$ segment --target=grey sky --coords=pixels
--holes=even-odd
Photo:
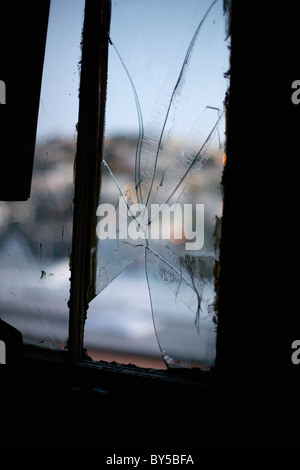
[[[184,56],[194,31],[212,2],[208,0],[118,0],[112,2],[111,38],[118,50],[134,82],[139,98],[145,122],[152,117],[156,106],[159,114],[165,110],[160,103],[168,90],[167,81],[172,87],[177,78]],[[84,0],[52,0],[51,5],[41,98],[38,132],[38,139],[56,135],[74,136],[78,113],[78,101],[80,46],[82,24],[83,20]],[[227,46],[219,36],[224,36],[222,16],[222,0],[219,0],[220,8],[215,8],[214,18],[215,30],[208,24],[198,36],[199,47],[192,58],[189,74],[185,86],[190,90],[181,99],[184,111],[187,129],[193,125],[201,106],[219,106],[224,96],[226,84],[221,75],[227,71]],[[110,47],[108,94],[106,125],[107,133],[114,132],[136,131],[138,127],[137,114],[131,86],[127,76],[114,49]],[[195,107],[195,100],[200,97],[202,91],[200,102]],[[222,64],[218,71],[215,64]]]

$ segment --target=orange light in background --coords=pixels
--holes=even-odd
[[[180,224],[176,223],[178,224],[172,224],[170,227],[170,241],[175,245],[181,245],[187,241],[187,239],[184,233],[184,225]],[[180,238],[175,238],[175,236],[178,237],[178,233],[180,236]]]
[[[227,156],[225,152],[223,155],[223,165],[225,168],[227,157]]]
[[[123,193],[124,197],[127,197],[127,202],[130,204],[135,204],[138,202],[137,199],[137,195],[134,182],[132,182],[124,185],[122,189],[122,195]]]

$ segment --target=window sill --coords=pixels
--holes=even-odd
[[[197,370],[166,370],[144,369],[136,366],[84,360],[74,364],[70,363],[67,351],[51,350],[30,345],[24,345],[23,355],[15,366],[7,366],[1,369],[6,375],[6,380],[2,380],[1,399],[5,405],[3,425],[6,430],[3,442],[4,448],[61,449],[114,449],[114,453],[122,449],[164,449],[195,448],[199,448],[199,434],[190,423],[201,421],[203,430],[200,444],[205,446],[213,444],[213,434],[214,420],[211,415],[215,407],[215,400],[211,380],[214,374]]]
[[[46,368],[57,368],[70,370],[76,376],[94,376],[95,379],[108,380],[113,379],[138,381],[142,383],[161,384],[179,386],[191,386],[196,388],[206,386],[210,383],[213,375],[213,371],[204,371],[199,369],[171,368],[166,370],[162,370],[151,368],[145,368],[137,366],[133,364],[125,364],[114,362],[98,361],[94,361],[88,358],[75,363],[70,363],[67,351],[62,350],[58,348],[49,348],[48,345],[37,345],[33,344],[25,344],[22,359],[23,368],[31,367],[41,369]]]

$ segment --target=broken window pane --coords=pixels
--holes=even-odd
[[[84,4],[84,0],[77,0],[72,2],[53,0],[51,4],[45,57],[44,66],[31,193],[29,200],[24,202],[0,202],[0,260],[1,264],[0,279],[0,317],[21,331],[24,340],[64,347],[67,341],[69,312],[68,307],[70,284],[69,261],[72,239],[73,169],[76,145],[76,125],[78,113],[78,92],[79,82],[78,63],[81,55],[80,44]],[[18,153],[18,126],[23,124],[16,121],[16,142],[11,142]]]
[[[225,75],[229,67],[229,54],[225,28],[226,24],[222,1],[174,0],[127,1],[117,0],[112,5],[110,40],[105,142],[100,200],[97,212],[98,224],[97,293],[101,292],[129,265],[136,266],[137,273],[142,264],[135,261],[144,256],[147,281],[156,336],[162,356],[168,366],[210,367],[214,364],[217,314],[215,308],[215,284],[214,271],[218,256],[215,237],[216,224],[222,215],[221,177],[222,173],[225,135],[224,102],[228,84]],[[128,272],[131,288],[126,284],[127,293],[135,298],[137,287],[131,268]]]

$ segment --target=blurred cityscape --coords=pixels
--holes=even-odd
[[[77,141],[65,139],[53,139],[45,142],[38,142],[36,147],[31,196],[29,200],[24,202],[0,202],[0,260],[1,264],[0,317],[17,327],[22,333],[25,339],[37,342],[45,342],[62,347],[66,347],[68,332],[69,265],[69,259],[72,247],[72,230],[74,162]],[[92,357],[97,359],[101,357],[112,358],[126,355],[152,357],[156,365],[161,362],[161,354],[158,346],[153,323],[148,289],[145,276],[143,260],[139,260],[135,265],[131,266],[98,296],[91,302],[85,329],[85,346]],[[190,193],[202,192],[203,198],[200,202],[204,202],[209,209],[210,226],[205,228],[209,238],[213,241],[215,214],[219,213],[221,206],[220,180],[222,169],[222,155],[217,150],[214,158],[210,158],[202,170],[192,175],[189,185]],[[132,136],[118,136],[106,140],[105,157],[110,163],[111,169],[122,184],[126,184],[130,179],[134,171],[134,161],[136,138]],[[111,196],[115,191],[115,182],[111,177],[103,172],[103,186],[105,193],[101,195],[102,201],[111,202]],[[172,143],[169,152],[176,151],[176,143]]]
[[[73,167],[76,142],[66,140],[54,139],[41,144],[37,144],[36,148],[30,200],[23,202],[1,202],[0,235],[0,242],[10,235],[12,227],[22,233],[33,256],[38,259],[42,256],[51,259],[58,259],[69,254],[71,249],[73,185]]]

